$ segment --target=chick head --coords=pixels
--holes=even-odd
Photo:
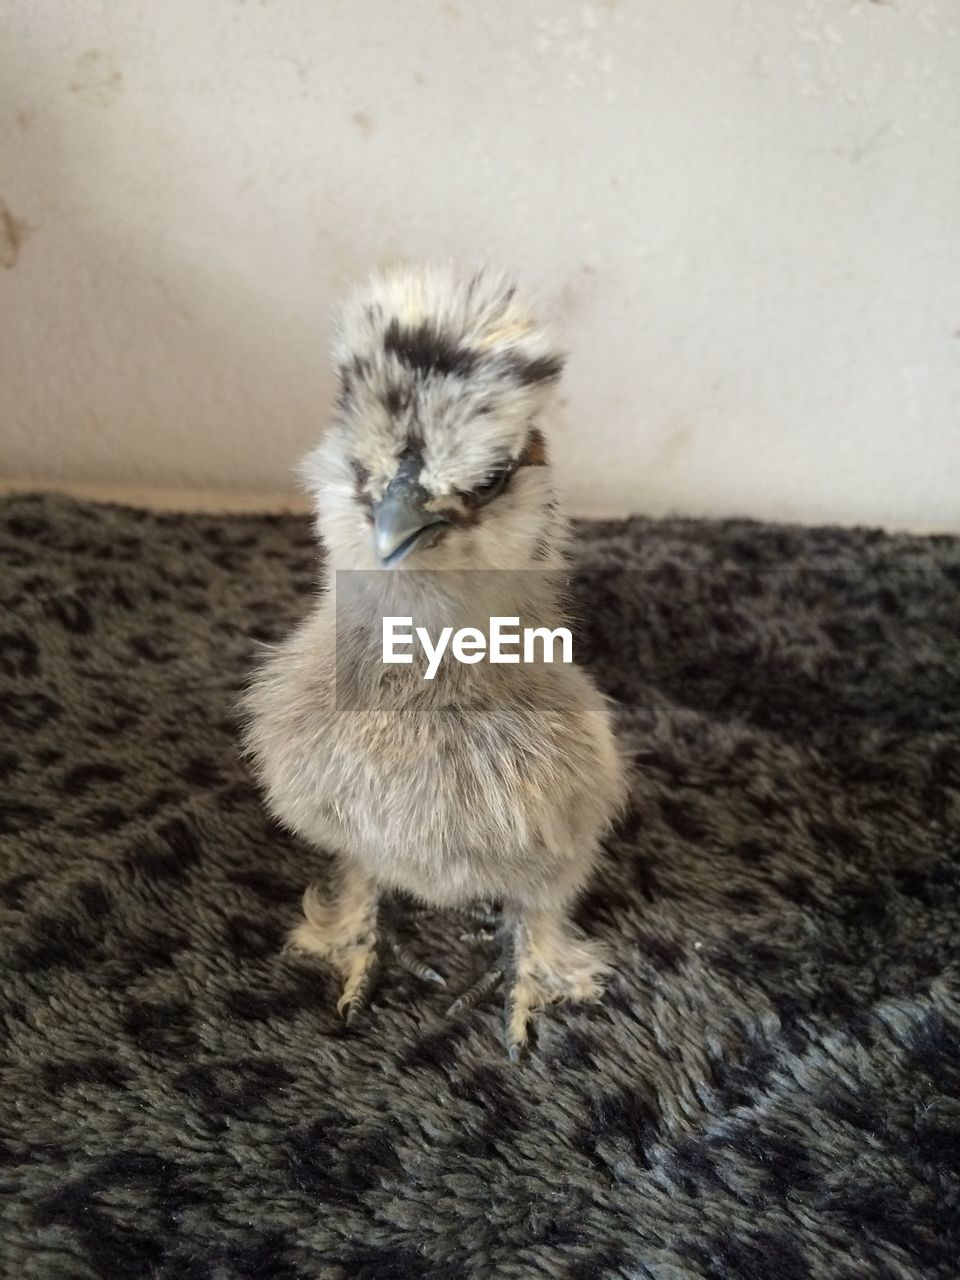
[[[490,270],[461,275],[451,268],[400,269],[375,277],[348,300],[339,319],[335,351],[339,390],[335,423],[322,445],[305,459],[303,473],[316,498],[318,525],[333,568],[500,569],[557,567],[562,561],[563,521],[556,509],[540,414],[562,371],[563,359],[511,280]]]

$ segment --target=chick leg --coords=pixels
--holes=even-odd
[[[349,863],[343,863],[332,891],[325,897],[316,885],[309,886],[303,897],[304,919],[290,932],[288,949],[321,957],[336,969],[343,983],[342,991],[336,1009],[350,1028],[371,1000],[382,967],[385,951],[389,950],[400,966],[425,981],[445,985],[441,975],[418,959],[397,934],[395,908],[392,903],[381,904],[373,881]]]
[[[506,996],[504,1008],[504,1042],[511,1061],[518,1061],[528,1041],[528,1026],[532,1016],[546,1005],[560,1001],[582,1002],[597,1000],[602,993],[603,979],[610,971],[601,946],[582,937],[561,910],[507,912],[505,922],[511,953],[506,976]]]
[[[342,863],[330,896],[324,896],[317,885],[309,885],[303,896],[304,919],[292,930],[288,940],[288,949],[321,957],[336,969],[344,985],[336,1008],[349,1026],[367,1004],[373,991],[380,964],[378,937],[378,894],[373,881],[349,863]]]

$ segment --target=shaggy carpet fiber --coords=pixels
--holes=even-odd
[[[4,1006],[0,1118],[1,1274],[21,1280],[354,1280],[454,1280],[491,1277],[650,1280],[927,1280],[960,1276],[960,893],[960,540],[732,523],[633,520],[581,525],[575,581],[581,655],[619,705],[620,732],[633,761],[631,811],[610,841],[580,920],[614,952],[617,973],[602,1004],[547,1012],[533,1058],[514,1067],[503,1056],[496,1005],[447,1021],[448,996],[389,970],[368,1019],[346,1035],[334,1013],[335,986],[321,965],[279,954],[305,883],[327,875],[326,860],[270,823],[237,749],[236,696],[260,646],[281,636],[306,608],[317,581],[316,553],[305,518],[160,515],[33,494],[0,501],[0,833],[0,923]],[[415,921],[414,943],[465,986],[484,958],[460,938],[463,922],[426,912]]]

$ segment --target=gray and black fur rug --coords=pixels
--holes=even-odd
[[[576,593],[582,655],[621,708],[621,731],[634,761],[631,813],[610,843],[580,921],[614,951],[618,973],[602,1005],[546,1013],[534,1057],[517,1068],[502,1056],[495,1006],[446,1022],[446,996],[389,971],[368,1020],[346,1036],[334,1011],[334,984],[320,965],[278,954],[306,881],[325,876],[324,861],[268,821],[237,748],[236,695],[260,645],[278,638],[304,610],[317,581],[315,551],[305,518],[164,515],[23,495],[0,502],[0,833],[0,914],[4,1006],[0,1119],[1,1275],[19,1280],[444,1280],[554,1277],[638,1280],[928,1280],[960,1276],[960,540],[730,522],[628,521],[581,525]],[[484,959],[459,939],[463,922],[425,914],[414,941],[464,985]]]

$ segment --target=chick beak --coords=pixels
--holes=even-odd
[[[384,567],[393,567],[417,547],[429,544],[449,525],[449,521],[424,507],[428,494],[403,466],[388,485],[381,499],[374,507],[374,541],[377,554]]]

